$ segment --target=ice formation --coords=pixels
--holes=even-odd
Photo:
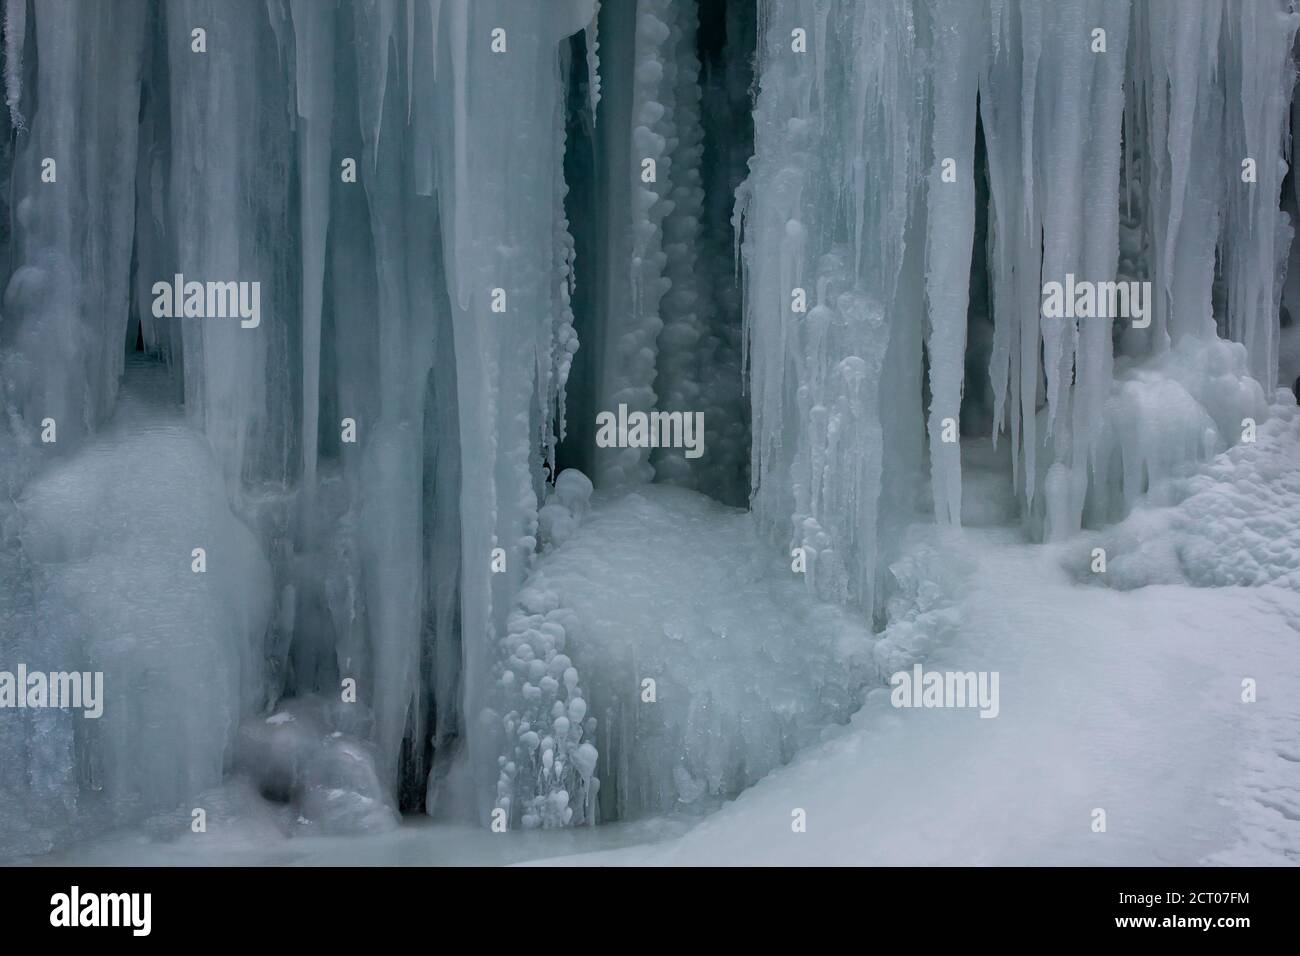
[[[179,811],[217,791],[232,807],[267,797],[323,832],[382,831],[403,811],[458,814],[507,829],[585,825],[734,795],[854,709],[879,670],[916,656],[948,626],[942,571],[902,550],[909,524],[1018,523],[1039,541],[1112,533],[1124,552],[1153,507],[1185,537],[1167,573],[1197,583],[1294,583],[1294,570],[1246,499],[1215,547],[1238,547],[1251,561],[1232,582],[1198,571],[1197,517],[1214,509],[1205,482],[1268,490],[1282,476],[1249,470],[1256,452],[1295,422],[1274,390],[1300,379],[1300,275],[1292,129],[1298,11],[1293,0],[127,0],[6,0],[2,70],[12,133],[0,148],[0,410],[0,663],[104,670],[110,709],[94,728],[63,712],[0,712],[0,854],[39,853],[97,828]],[[703,415],[706,453],[596,442],[596,415],[619,407]],[[257,283],[261,319],[254,325],[207,313],[239,283]],[[157,283],[176,281],[181,315],[153,310]],[[1063,310],[1043,307],[1048,283],[1085,290]],[[1119,555],[1119,586],[1155,580]],[[659,676],[655,711],[638,710],[648,671]]]
[[[1291,48],[1298,16],[1289,3],[959,2],[800,3],[770,3],[760,48],[755,159],[744,193],[747,306],[753,396],[754,512],[778,539],[790,534],[815,555],[817,587],[874,607],[896,516],[911,511],[912,476],[928,458],[934,515],[943,524],[961,521],[960,443],[943,441],[945,419],[967,434],[991,413],[992,435],[1010,441],[1024,514],[1041,536],[1060,538],[1130,507],[1148,485],[1147,465],[1170,468],[1234,444],[1240,417],[1262,414],[1276,374],[1278,305],[1293,225],[1278,204],[1290,157]],[[1150,280],[1154,301],[1149,323],[1044,317],[1042,284],[1075,275],[1095,283]],[[1151,363],[1158,378],[1196,378],[1207,356],[1238,383],[1204,394],[1151,394],[1147,408],[1115,364]],[[1165,419],[1128,444],[1113,434],[1152,414]],[[962,362],[991,323],[987,361]],[[1244,343],[1244,360],[1213,345],[1219,333]],[[967,297],[988,276],[983,313]],[[795,286],[807,293],[807,312],[791,307]],[[987,218],[971,252],[979,206]],[[1211,438],[1201,425],[1207,415],[1221,426]],[[874,389],[853,391],[860,376]]]

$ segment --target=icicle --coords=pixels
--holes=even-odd
[[[928,428],[935,517],[942,524],[961,524],[961,465],[958,426],[963,385],[969,279],[974,223],[974,160],[977,63],[987,31],[980,28],[982,11],[962,0],[934,1],[931,8],[935,38],[934,115],[931,166],[929,175],[926,256],[926,292],[929,305],[929,340],[931,403]]]
[[[442,6],[442,0],[429,0],[430,6],[431,28],[431,55],[430,70],[432,79],[436,82],[438,78],[438,67],[440,44],[440,22]]]
[[[365,92],[370,98],[363,111],[364,117],[370,124],[369,133],[372,144],[372,163],[377,166],[380,135],[387,92],[389,66],[390,44],[394,37],[398,0],[375,0],[369,7],[375,11],[376,29],[367,41],[374,44],[377,63],[374,74]],[[359,4],[356,9],[357,17],[371,15]]]
[[[310,0],[291,0],[295,47],[297,112],[301,121],[298,133],[298,155],[301,195],[299,215],[302,240],[302,301],[303,321],[302,344],[302,425],[303,485],[308,509],[315,490],[318,440],[320,391],[321,322],[332,159],[330,141],[334,112],[334,5]]]
[[[406,118],[408,125],[411,123],[414,94],[415,74],[416,7],[417,0],[406,0],[406,36],[407,42],[406,49],[405,68],[407,83],[407,97]]]

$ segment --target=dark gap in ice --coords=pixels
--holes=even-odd
[[[570,52],[565,98],[565,147],[563,170],[568,190],[563,204],[575,250],[575,284],[571,304],[579,344],[568,379],[566,394],[565,439],[556,448],[556,473],[570,467],[592,474],[591,452],[593,448],[598,354],[596,328],[596,275],[603,262],[599,247],[595,142],[588,80],[586,34],[581,30],[569,38]]]
[[[970,273],[963,391],[960,412],[960,432],[963,437],[987,438],[992,432],[994,399],[989,372],[993,334],[991,284],[988,257],[989,227],[989,199],[988,158],[978,95],[975,113],[976,134],[973,170],[975,181],[975,225]]]
[[[743,324],[740,277],[733,265],[736,236],[732,220],[736,189],[748,174],[755,141],[752,97],[754,93],[754,58],[757,47],[757,13],[754,6],[719,0],[699,0],[698,55],[700,60],[701,118],[703,137],[701,176],[705,193],[701,239],[701,264],[711,263],[713,274],[712,305],[718,315],[709,317],[716,333],[710,341],[715,351],[710,374],[720,380],[714,386],[735,418],[724,426],[738,433],[742,446],[721,457],[724,467],[706,474],[699,489],[734,507],[747,505],[750,487],[749,469],[752,438],[747,382],[743,380],[739,359],[742,348]]]

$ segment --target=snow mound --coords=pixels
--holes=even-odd
[[[1124,590],[1162,583],[1186,583],[1205,587],[1279,585],[1300,591],[1300,446],[1300,413],[1289,390],[1279,389],[1268,420],[1259,424],[1255,442],[1242,442],[1214,458],[1197,473],[1166,484],[1165,497],[1139,507],[1126,521],[1085,539],[1069,552],[1068,563],[1078,576]],[[1104,574],[1092,572],[1092,550],[1104,547],[1108,566]]]
[[[564,546],[542,556],[524,591],[538,603],[530,609],[541,633],[552,623],[561,624],[571,643],[565,649],[581,662],[587,714],[599,720],[601,818],[624,818],[709,802],[702,798],[732,796],[787,760],[831,722],[846,720],[859,703],[861,688],[876,677],[870,653],[874,636],[860,616],[818,602],[788,561],[773,558],[757,536],[751,516],[686,489],[652,485],[616,498],[595,496],[589,516]],[[539,668],[559,680],[558,666]]]
[[[225,754],[241,715],[261,704],[261,643],[270,613],[270,569],[251,532],[231,514],[220,475],[205,442],[164,399],[166,372],[154,368],[128,384],[112,426],[32,479],[7,521],[0,543],[6,582],[20,598],[0,605],[0,650],[6,663],[26,663],[31,670],[103,672],[103,717],[88,720],[75,710],[0,710],[0,806],[17,807],[17,821],[0,809],[0,857],[7,848],[26,852],[58,842],[60,828],[122,824],[151,812],[173,809],[221,781]],[[203,548],[203,572],[196,571],[196,548]]]

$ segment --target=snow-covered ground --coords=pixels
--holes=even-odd
[[[1061,548],[1025,545],[1013,531],[969,530],[934,536],[934,546],[976,565],[957,605],[951,643],[935,648],[928,667],[1000,673],[1000,714],[983,720],[976,710],[894,709],[887,689],[875,691],[847,728],[838,729],[679,839],[570,858],[564,862],[588,864],[1095,864],[1300,863],[1300,594],[1274,587],[1202,589],[1164,585],[1126,592],[1079,586],[1061,566]],[[1241,701],[1243,678],[1259,683],[1256,703]],[[792,832],[792,811],[806,811],[807,832]],[[1106,810],[1106,832],[1092,831],[1094,807]]]
[[[983,720],[975,709],[895,709],[888,689],[873,690],[848,727],[829,730],[825,739],[678,839],[570,858],[583,864],[1200,864],[1300,864],[1300,592],[1294,584],[1300,531],[1300,413],[1282,392],[1256,442],[1237,445],[1192,476],[1161,489],[1174,506],[1144,505],[1118,526],[1057,545],[1031,545],[1009,528],[949,530],[915,526],[906,556],[893,567],[899,586],[876,657],[885,675],[922,659],[927,669],[999,673],[999,716]],[[999,495],[995,473],[969,468],[966,492],[989,502]],[[1105,574],[1093,573],[1093,546],[1104,544],[1111,562]],[[798,809],[807,823],[803,833],[792,826]],[[1094,825],[1104,810],[1105,831]]]
[[[873,652],[882,675],[921,661],[927,670],[998,672],[998,716],[983,720],[976,709],[897,709],[886,686],[868,691],[862,709],[712,814],[677,813],[577,830],[496,834],[484,829],[414,819],[388,833],[359,838],[289,837],[264,806],[223,833],[164,839],[126,832],[43,861],[64,863],[535,864],[1300,864],[1300,591],[1281,585],[1198,587],[1173,582],[1134,587],[1131,573],[1107,587],[1089,568],[1091,538],[1034,546],[1016,528],[940,529],[921,523],[911,528],[904,557],[895,563],[891,622]],[[610,680],[624,656],[637,652],[637,671],[666,673],[659,702],[665,723],[638,732],[652,745],[680,718],[671,740],[690,767],[691,707],[673,703],[674,692],[708,691],[710,659],[747,674],[755,716],[778,710],[762,661],[779,646],[779,631],[807,613],[797,582],[771,583],[721,559],[748,541],[748,517],[680,489],[650,488],[625,498],[601,499],[568,541],[541,561],[533,583],[544,580],[582,620],[583,646],[569,648],[591,681]],[[1283,406],[1253,447],[1240,447],[1210,463],[1177,506],[1143,510],[1103,539],[1121,569],[1145,552],[1205,567],[1208,540],[1219,540],[1225,567],[1300,529],[1300,415]],[[711,614],[715,627],[675,671],[673,621],[690,630]],[[1253,528],[1249,509],[1226,507],[1232,490],[1246,487],[1268,504],[1269,525]],[[1173,536],[1165,549],[1146,547],[1122,558],[1137,529]],[[760,613],[738,640],[726,609],[747,604]],[[658,547],[677,561],[653,574],[644,563]],[[989,476],[971,471],[971,484],[989,495]],[[1245,680],[1255,682],[1256,700],[1242,699]],[[723,711],[715,718],[725,724],[745,715]],[[1097,810],[1105,810],[1105,831],[1096,831]],[[659,608],[659,631],[644,624]],[[806,831],[791,826],[801,809]]]

